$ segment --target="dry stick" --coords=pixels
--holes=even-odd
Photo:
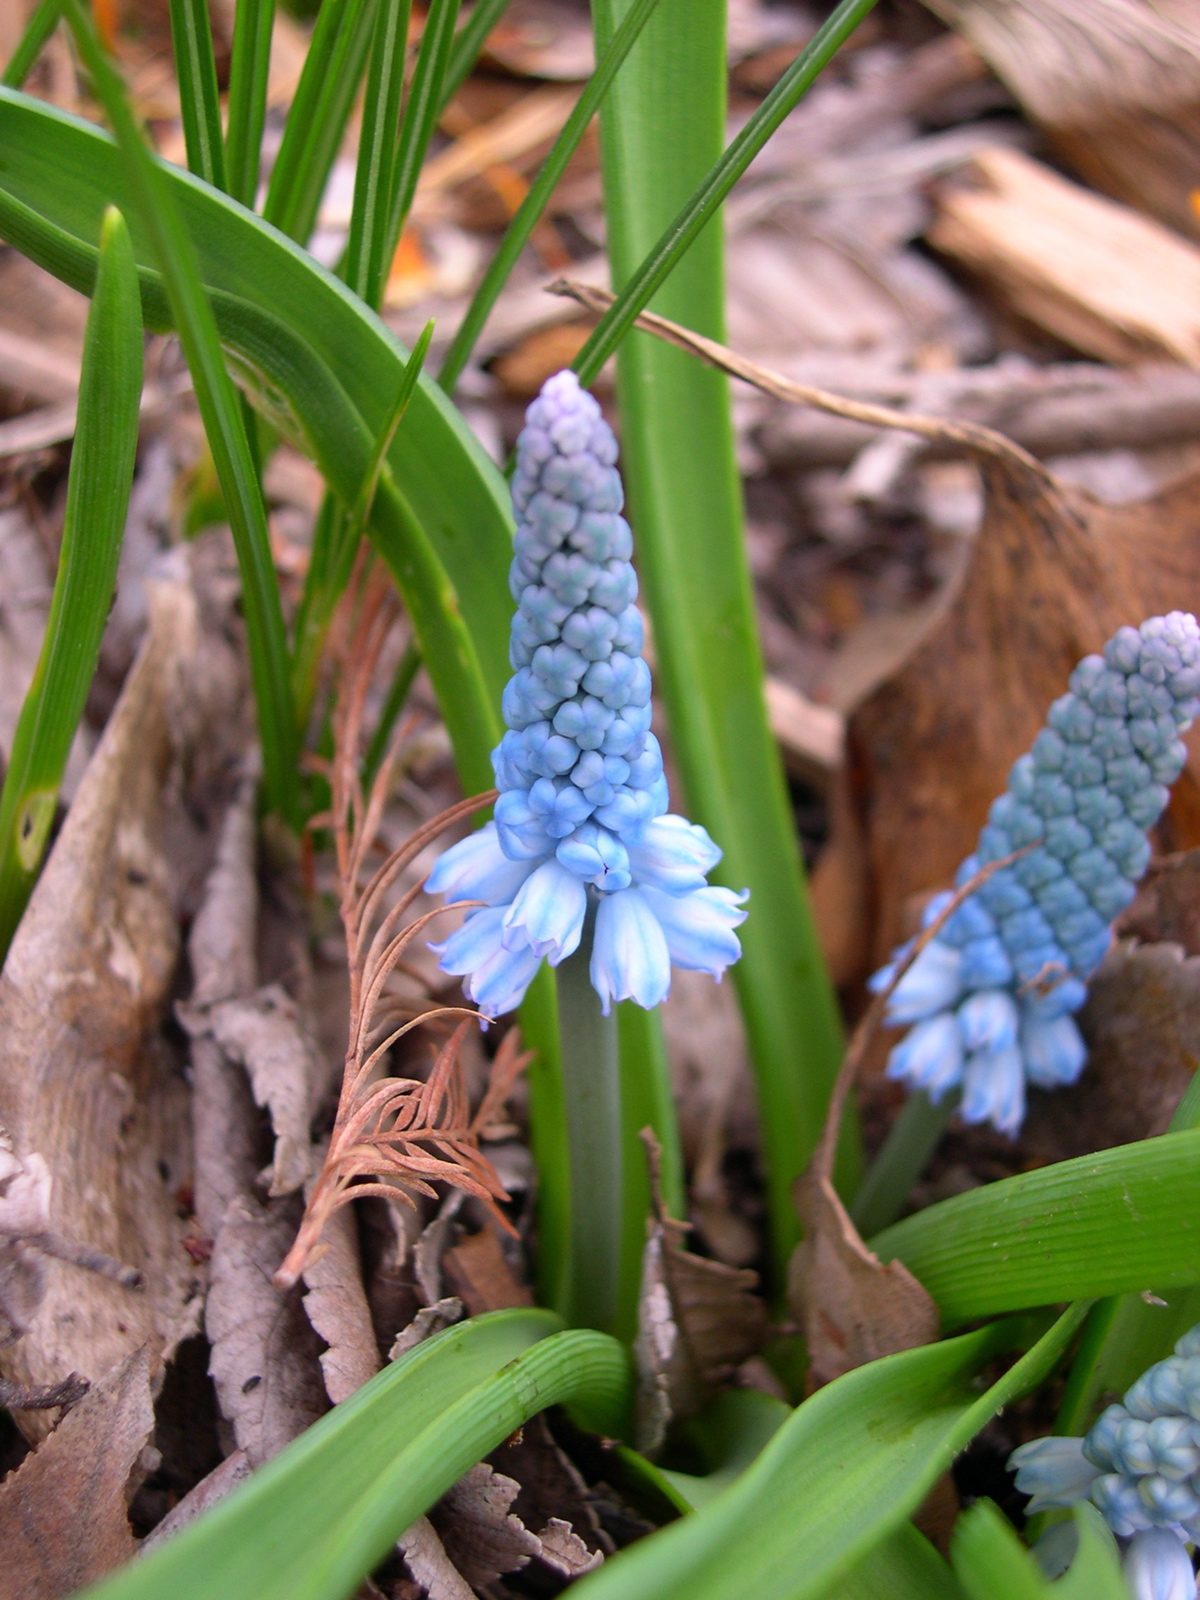
[[[144,1288],[145,1278],[140,1270],[122,1263],[95,1247],[66,1239],[54,1232],[46,1231],[40,1233],[20,1236],[20,1242],[37,1250],[43,1254],[64,1261],[113,1281],[123,1288],[134,1290]]]
[[[730,348],[656,314],[645,311],[638,316],[633,326],[680,348],[712,366],[788,403],[807,405],[850,420],[877,427],[899,429],[942,444],[955,444],[967,453],[999,461],[1033,475],[1042,485],[1051,486],[1054,478],[1034,456],[1001,433],[984,425],[913,413],[847,398],[810,385],[797,383],[734,352]],[[597,316],[602,315],[616,299],[609,290],[563,278],[549,285],[546,292],[573,299]]]
[[[887,985],[874,997],[857,1026],[848,1046],[832,1090],[824,1128],[809,1170],[810,1175],[825,1179],[831,1179],[835,1150],[847,1099],[872,1041],[883,1021],[887,1005],[898,985],[919,956],[933,940],[956,910],[968,899],[997,871],[1010,865],[1043,842],[1039,839],[1030,842],[1004,858],[985,864],[952,896],[945,906],[917,936],[904,956],[897,961]]]

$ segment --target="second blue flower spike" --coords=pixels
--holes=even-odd
[[[1119,630],[1100,655],[1087,656],[1072,673],[1069,692],[1056,700],[1032,749],[1012,766],[1007,792],[994,802],[976,850],[959,868],[960,887],[986,865],[1028,847],[1018,860],[997,870],[957,909],[898,984],[888,1005],[889,1022],[915,1024],[889,1058],[888,1073],[937,1100],[962,1086],[961,1114],[968,1123],[989,1121],[1005,1134],[1016,1134],[1024,1117],[1026,1084],[1047,1088],[1073,1083],[1085,1065],[1086,1047],[1072,1016],[1086,999],[1086,983],[1109,948],[1112,920],[1128,905],[1150,856],[1146,830],[1159,819],[1187,756],[1180,737],[1200,710],[1200,627],[1192,615],[1178,612]],[[930,902],[925,922],[937,916],[951,898],[946,893]],[[883,968],[870,982],[877,991],[890,981],[891,968]]]
[[[645,660],[630,528],[624,516],[615,436],[573,373],[564,370],[548,380],[527,413],[511,489],[517,524],[510,587],[517,606],[510,639],[511,678],[501,703],[507,731],[493,758],[499,792],[494,821],[443,854],[427,883],[430,892],[486,902],[436,949],[443,971],[465,977],[465,991],[486,1015],[497,1016],[518,1006],[543,957],[555,966],[578,949],[590,911],[595,917],[590,974],[606,1015],[613,1000],[630,999],[649,1009],[667,997],[671,964],[720,976],[741,955],[735,928],[744,920],[746,895],[706,884],[721,853],[704,829],[670,813],[659,743],[650,731],[651,677]]]

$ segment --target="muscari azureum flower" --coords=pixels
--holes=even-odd
[[[1125,1395],[1123,1404],[1110,1404],[1084,1438],[1042,1438],[1019,1447],[1010,1457],[1018,1489],[1033,1496],[1028,1513],[1068,1506],[1089,1498],[1118,1537],[1129,1540],[1124,1567],[1135,1600],[1195,1600],[1196,1586],[1191,1561],[1184,1547],[1200,1539],[1200,1328],[1198,1324],[1176,1343],[1174,1355],[1146,1370]]]
[[[993,803],[975,854],[962,863],[956,881],[960,887],[981,868],[1035,841],[1042,841],[1010,866],[999,869],[954,913],[898,984],[888,1007],[889,1022],[915,1024],[890,1055],[887,1073],[937,1100],[962,1085],[961,1115],[969,1123],[988,1121],[1013,1136],[1024,1118],[1026,1082],[1046,1089],[1075,1082],[1085,1064],[1086,1048],[1072,1015],[1086,999],[1086,982],[1109,948],[1112,921],[1132,898],[1150,854],[1145,831],[1158,820],[1187,755],[1179,736],[1200,710],[1200,628],[1192,615],[1176,612],[1119,630],[1100,655],[1087,656],[1070,676],[1070,691],[1055,702],[1031,750],[1011,770],[1007,792]],[[950,897],[943,893],[926,908],[926,925],[943,909]],[[890,981],[890,965],[870,980],[876,991]]]
[[[668,995],[671,964],[720,976],[741,953],[736,933],[746,896],[705,882],[721,853],[704,829],[670,813],[660,748],[649,728],[651,679],[645,659],[630,527],[621,514],[623,496],[614,435],[572,371],[550,377],[527,412],[511,488],[517,526],[509,587],[518,605],[510,637],[511,678],[501,702],[507,731],[493,758],[499,795],[493,821],[444,853],[427,882],[428,891],[486,903],[435,949],[443,971],[466,977],[465,991],[486,1016],[500,1015],[518,1005],[544,956],[554,966],[578,949],[589,910],[595,914],[590,974],[606,1015],[614,998],[653,1008]]]

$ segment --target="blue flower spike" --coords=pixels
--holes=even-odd
[[[975,854],[963,862],[956,878],[960,888],[985,865],[1034,846],[1010,865],[996,870],[952,915],[907,971],[888,1001],[887,1021],[915,1026],[890,1055],[887,1074],[938,1102],[949,1091],[962,1088],[961,1116],[969,1123],[988,1122],[1013,1137],[1023,1123],[1026,1085],[1048,1089],[1076,1082],[1088,1053],[1073,1016],[1087,997],[1087,982],[1110,947],[1112,920],[1130,903],[1151,851],[1145,832],[1159,819],[1187,756],[1180,737],[1200,711],[1200,628],[1192,614],[1176,612],[1119,630],[1100,655],[1087,656],[1071,674],[1069,691],[1055,702],[1030,752],[1015,761],[1006,792],[993,803]],[[870,980],[875,993],[886,987],[904,948]],[[925,912],[927,927],[952,897],[936,896]]]
[[[1200,1541],[1200,1328],[1198,1324],[1176,1343],[1173,1355],[1148,1369],[1125,1394],[1123,1403],[1109,1406],[1084,1438],[1043,1438],[1020,1446],[1008,1459],[1019,1491],[1033,1495],[1026,1513],[1064,1507],[1089,1499],[1099,1510],[1115,1535],[1126,1544],[1124,1573],[1134,1600],[1196,1600],[1196,1581],[1186,1546]]]
[[[554,967],[578,950],[589,915],[594,917],[590,975],[606,1016],[614,1000],[630,999],[649,1009],[667,998],[671,964],[720,976],[742,953],[734,930],[744,919],[746,894],[706,884],[722,854],[704,829],[670,813],[660,747],[650,728],[651,675],[642,654],[644,639],[629,525],[622,516],[623,494],[614,435],[572,371],[552,376],[528,410],[511,487],[517,526],[509,586],[517,607],[510,638],[511,679],[501,701],[507,731],[492,757],[499,794],[492,822],[443,853],[427,882],[428,892],[485,902],[447,940],[433,946],[443,971],[464,977],[464,991],[485,1016],[495,1017],[518,1006],[544,957]]]

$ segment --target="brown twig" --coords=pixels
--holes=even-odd
[[[471,1118],[460,1053],[467,1031],[482,1020],[476,1010],[454,1005],[420,1010],[399,1022],[387,984],[405,966],[404,952],[437,916],[479,905],[477,901],[456,902],[407,921],[422,885],[413,885],[389,907],[387,898],[403,872],[438,834],[495,800],[495,790],[466,799],[421,826],[368,876],[365,867],[375,845],[400,748],[412,732],[413,721],[401,725],[367,792],[363,789],[359,769],[367,695],[397,609],[381,568],[362,554],[333,634],[343,667],[334,714],[334,754],[327,771],[333,800],[320,825],[333,831],[350,980],[349,1039],[337,1114],[324,1163],[311,1189],[297,1238],[274,1278],[280,1288],[290,1288],[321,1253],[322,1230],[336,1209],[354,1199],[373,1195],[414,1205],[414,1195],[435,1196],[434,1182],[445,1182],[484,1201],[507,1228],[497,1203],[509,1199],[493,1167],[479,1149],[479,1133],[496,1117],[528,1057],[520,1055],[515,1029],[506,1038],[493,1064],[491,1083],[475,1117]],[[445,1018],[456,1025],[438,1052],[427,1081],[378,1075],[387,1052],[413,1029]]]
[[[1050,486],[1053,481],[1043,464],[1005,435],[982,424],[912,413],[868,402],[857,401],[810,385],[798,383],[754,362],[718,342],[651,312],[642,312],[633,325],[693,355],[704,362],[784,402],[806,405],[846,419],[877,427],[902,430],[941,444],[953,444],[969,454],[997,460],[1035,476],[1039,482]],[[608,290],[562,277],[547,287],[547,292],[573,299],[599,317],[612,305],[616,297]]]
[[[22,1235],[20,1242],[47,1255],[109,1279],[126,1289],[139,1290],[145,1286],[144,1275],[140,1270],[122,1263],[95,1247],[69,1240],[51,1231],[36,1234]]]
[[[26,1386],[0,1377],[0,1404],[10,1410],[43,1410],[58,1407],[69,1408],[77,1403],[90,1389],[90,1380],[73,1371],[65,1378],[49,1385]]]
[[[853,1033],[831,1092],[825,1123],[809,1169],[811,1174],[822,1179],[831,1179],[837,1142],[847,1099],[873,1039],[883,1022],[887,1006],[898,985],[925,948],[933,941],[954,912],[996,872],[1021,858],[1043,841],[1039,838],[1002,858],[984,865],[954,894],[944,907],[916,937],[904,955],[896,963],[888,983],[872,1000]]]

